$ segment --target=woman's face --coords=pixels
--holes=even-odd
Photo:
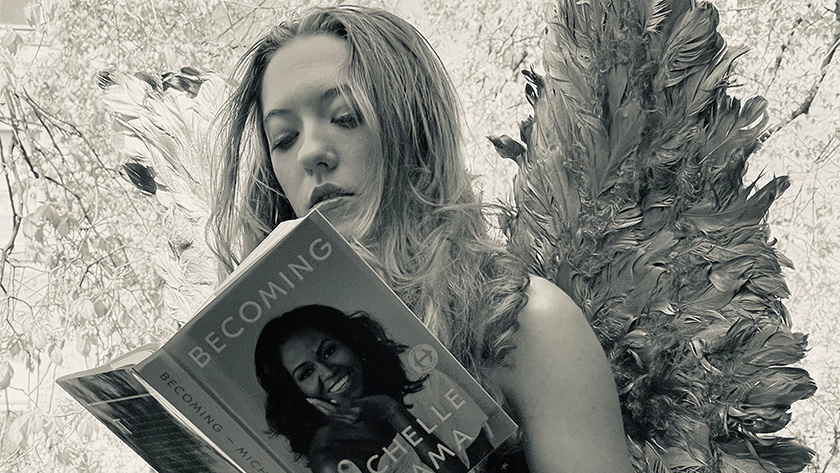
[[[264,128],[274,173],[294,211],[299,218],[315,206],[337,227],[361,214],[366,206],[375,205],[378,191],[370,175],[377,170],[382,159],[378,137],[343,94],[349,90],[349,78],[343,68],[348,61],[349,49],[344,41],[329,33],[293,39],[274,54],[266,68],[261,93]]]
[[[294,332],[281,346],[280,353],[282,365],[291,376],[302,393],[309,398],[315,398],[327,401],[334,400],[359,399],[364,393],[362,364],[352,350],[334,336],[315,328],[305,327]]]

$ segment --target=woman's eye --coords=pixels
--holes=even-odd
[[[278,140],[274,141],[272,146],[272,150],[276,149],[282,151],[288,150],[293,144],[296,137],[297,137],[297,133],[292,133],[290,134],[282,135]]]
[[[311,368],[308,368],[303,370],[298,373],[298,381],[303,381],[310,377],[313,371]]]
[[[325,359],[330,357],[331,355],[335,353],[336,349],[337,348],[333,345],[328,345],[325,349],[323,355]]]
[[[345,113],[335,117],[332,122],[346,128],[355,128],[361,124],[361,118],[357,114],[353,113]]]

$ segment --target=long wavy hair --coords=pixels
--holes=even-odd
[[[364,378],[364,396],[383,394],[400,402],[407,408],[413,407],[405,402],[405,396],[421,390],[426,377],[415,380],[409,379],[399,356],[408,347],[389,338],[381,325],[364,312],[360,311],[347,316],[341,311],[332,307],[319,305],[308,305],[297,308],[269,321],[261,331],[255,350],[255,364],[257,377],[262,388],[266,391],[265,415],[271,434],[284,436],[289,440],[292,450],[299,455],[308,455],[312,439],[319,428],[327,423],[328,419],[308,402],[297,386],[293,378],[282,365],[281,352],[283,344],[300,329],[313,328],[330,335],[348,347],[360,361]]]
[[[345,235],[425,324],[477,378],[482,379],[485,367],[502,364],[513,346],[511,339],[519,312],[526,302],[524,291],[528,284],[527,268],[488,236],[487,224],[463,160],[458,101],[450,79],[441,62],[423,36],[404,20],[379,9],[344,6],[312,9],[295,20],[275,26],[250,48],[237,67],[238,86],[230,101],[224,118],[227,123],[212,215],[209,224],[212,246],[229,272],[281,221],[295,217],[273,173],[263,129],[260,94],[265,68],[274,53],[294,38],[318,34],[333,34],[347,42],[350,58],[345,66],[350,82],[350,98],[379,137],[383,160],[377,176],[381,200],[357,219],[358,228]],[[498,400],[503,401],[493,386],[485,385]]]

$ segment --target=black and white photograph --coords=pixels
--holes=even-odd
[[[301,473],[840,473],[840,272],[840,3],[836,0],[356,0],[0,0],[0,471],[162,473],[210,471]]]

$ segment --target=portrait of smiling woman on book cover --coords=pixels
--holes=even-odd
[[[308,305],[294,309],[268,322],[261,332],[255,351],[256,376],[266,393],[265,414],[270,433],[288,439],[291,449],[316,472],[416,471],[465,472],[482,460],[502,439],[495,439],[486,414],[453,380],[436,368],[438,353],[431,345],[421,344],[410,347],[392,339],[379,322],[365,312],[346,313],[330,306]]]

